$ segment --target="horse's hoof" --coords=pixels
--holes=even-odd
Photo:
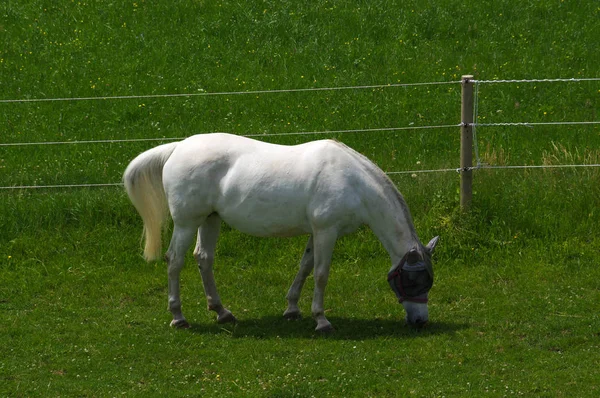
[[[301,315],[300,311],[290,311],[292,312],[285,311],[283,315],[284,318],[289,321],[300,320],[302,319],[302,313]]]
[[[228,312],[222,314],[217,317],[217,323],[221,324],[230,323],[237,323],[237,320],[233,314],[229,311],[226,311]]]
[[[185,329],[190,328],[190,324],[184,319],[180,319],[178,320],[173,320],[171,321],[170,326],[178,329]]]
[[[322,325],[317,325],[316,329],[315,330],[320,333],[325,334],[329,334],[335,331],[335,330],[331,324],[329,323]]]

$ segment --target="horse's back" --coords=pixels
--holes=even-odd
[[[356,197],[355,174],[360,172],[357,161],[342,144],[329,140],[316,141],[293,146],[276,145],[229,134],[208,134],[193,136],[181,142],[165,166],[163,173],[163,180],[173,218],[191,222],[195,222],[212,213],[217,212],[224,221],[243,232],[260,236],[289,236],[312,232],[315,224],[327,224],[332,216],[340,220],[340,214],[346,215],[347,222],[353,224],[360,223],[358,219],[349,221],[348,213],[355,210],[361,200]]]

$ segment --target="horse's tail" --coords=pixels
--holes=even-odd
[[[147,261],[152,261],[157,259],[161,256],[162,241],[161,237],[162,227],[168,216],[168,205],[163,185],[162,176],[163,167],[178,144],[178,142],[158,146],[139,155],[129,164],[124,173],[123,178],[125,188],[130,199],[140,215],[144,223],[143,235],[145,239],[144,256]]]

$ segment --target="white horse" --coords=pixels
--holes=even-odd
[[[294,146],[274,145],[234,135],[217,133],[192,136],[182,141],[158,146],[139,155],[129,164],[124,174],[124,184],[130,199],[143,219],[145,239],[144,255],[149,262],[161,256],[161,229],[168,216],[167,206],[174,223],[174,230],[165,258],[168,265],[169,309],[173,317],[171,325],[175,327],[190,327],[181,310],[179,279],[185,255],[197,231],[197,239],[194,255],[200,270],[209,309],[216,312],[218,323],[237,321],[231,312],[222,305],[213,276],[213,262],[221,220],[242,232],[260,237],[310,235],[298,272],[286,296],[288,305],[283,317],[290,319],[301,317],[298,302],[304,282],[314,267],[315,287],[311,310],[319,331],[333,330],[325,316],[323,300],[335,243],[338,238],[354,231],[364,223],[372,229],[390,255],[391,267],[388,279],[407,313],[407,323],[422,324],[428,321],[427,293],[434,280],[430,258],[438,238],[433,238],[426,247],[420,242],[404,199],[383,171],[365,157],[341,143],[331,140],[316,141]]]

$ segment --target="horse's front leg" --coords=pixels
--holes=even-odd
[[[289,305],[283,315],[287,319],[301,319],[301,313],[298,306],[298,303],[301,292],[306,279],[312,271],[314,267],[314,261],[313,238],[314,237],[310,236],[302,257],[300,264],[300,268],[288,292],[286,298]]]
[[[180,290],[180,272],[184,264],[184,256],[194,238],[195,228],[185,228],[175,225],[169,248],[165,256],[168,267],[168,310],[172,313],[173,319],[170,326],[181,328],[188,328],[189,325],[182,313],[181,309]]]
[[[327,332],[333,331],[333,327],[324,314],[324,294],[328,279],[333,251],[337,237],[337,232],[333,229],[320,232],[314,234],[314,272],[315,286],[312,307],[312,314],[317,323],[316,331]]]
[[[197,242],[194,252],[194,256],[197,262],[202,279],[205,293],[207,300],[208,309],[217,312],[217,323],[236,322],[236,319],[231,312],[222,305],[220,297],[217,290],[213,272],[213,266],[217,241],[220,230],[220,218],[216,213],[209,216],[203,225],[199,228]]]

